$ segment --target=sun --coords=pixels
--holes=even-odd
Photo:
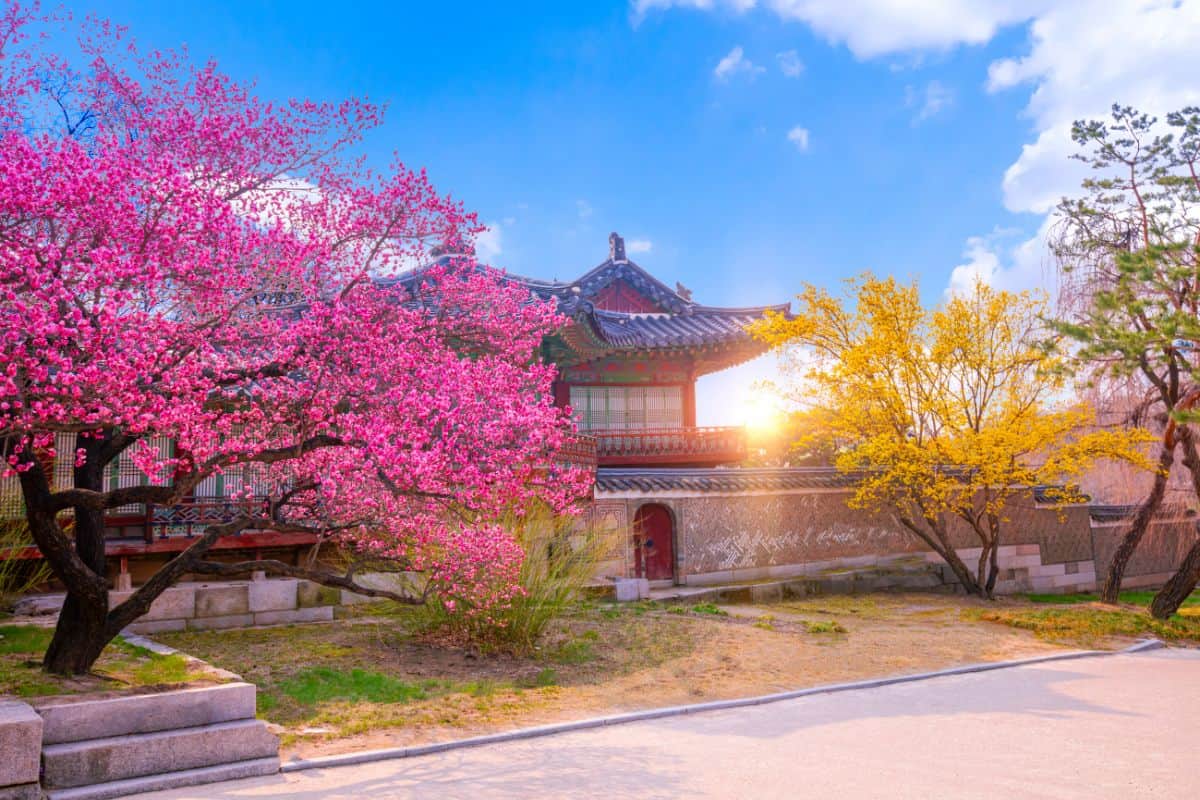
[[[776,398],[768,391],[758,387],[754,387],[743,392],[740,399],[740,415],[747,430],[757,434],[768,434],[778,431],[782,423],[783,415]]]

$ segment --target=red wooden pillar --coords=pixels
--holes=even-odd
[[[559,407],[564,407],[570,404],[570,385],[562,380],[557,380],[553,382],[552,387],[555,405]]]
[[[683,423],[684,427],[692,428],[696,426],[696,413],[695,382],[694,378],[683,386],[682,395],[682,401]]]

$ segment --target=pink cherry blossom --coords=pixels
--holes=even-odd
[[[208,64],[195,67],[173,52],[142,55],[121,30],[97,19],[77,28],[9,4],[0,17],[0,434],[7,469],[20,475],[35,538],[60,578],[81,597],[96,569],[62,546],[60,525],[45,522],[50,509],[69,508],[82,521],[116,498],[42,491],[55,435],[72,434],[77,483],[89,460],[128,450],[151,484],[120,498],[123,503],[176,501],[209,475],[236,468],[254,473],[273,499],[272,512],[250,526],[312,529],[342,545],[427,572],[436,588],[479,610],[513,597],[521,550],[497,521],[503,512],[545,501],[566,512],[585,486],[587,475],[558,466],[554,456],[571,432],[569,419],[552,401],[553,368],[538,360],[541,339],[561,323],[554,309],[467,256],[446,260],[406,278],[403,270],[425,260],[430,244],[469,244],[482,227],[460,203],[436,192],[425,174],[395,161],[387,172],[372,171],[354,153],[354,146],[381,121],[381,109],[365,101],[265,100]],[[43,34],[61,25],[79,34],[78,52],[51,53]],[[170,455],[148,445],[153,437],[170,437]],[[120,607],[108,612],[108,625],[124,620]]]

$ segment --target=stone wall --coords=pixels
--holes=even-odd
[[[800,490],[728,493],[643,492],[597,493],[593,519],[630,532],[638,507],[655,502],[670,508],[675,526],[676,583],[693,585],[787,577],[850,566],[861,567],[915,554],[937,563],[938,557],[890,517],[848,508],[849,491],[837,489],[806,489]],[[1057,592],[1093,590],[1125,528],[1123,523],[1094,523],[1085,505],[1058,509],[1036,504],[1031,492],[1009,507],[1003,544],[999,550],[1000,592]],[[1150,531],[1128,569],[1128,587],[1160,584],[1173,570],[1197,536],[1193,522],[1161,523]],[[960,554],[973,569],[980,553],[970,530],[963,524],[952,526],[952,536]],[[607,574],[632,576],[634,560],[632,535],[623,536],[624,545],[609,564]]]
[[[125,629],[131,633],[151,634],[164,631],[203,630],[333,620],[335,607],[370,602],[370,598],[348,591],[290,578],[264,578],[246,581],[184,582],[167,589],[153,603],[149,611]],[[19,602],[16,608],[18,614],[45,615],[58,613],[63,601],[63,594],[30,596]],[[362,585],[370,588],[404,591],[404,580],[400,575],[382,574],[360,574],[357,579]],[[122,602],[132,593],[128,591],[111,591],[110,606]]]

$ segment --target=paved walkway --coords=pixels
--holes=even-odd
[[[283,775],[141,796],[142,800],[196,798],[465,798],[831,798],[1103,798],[1196,797],[1200,791],[1198,752],[1200,725],[1200,650],[1162,650],[1149,653],[1064,661],[799,699],[761,706],[643,722],[413,758]]]

